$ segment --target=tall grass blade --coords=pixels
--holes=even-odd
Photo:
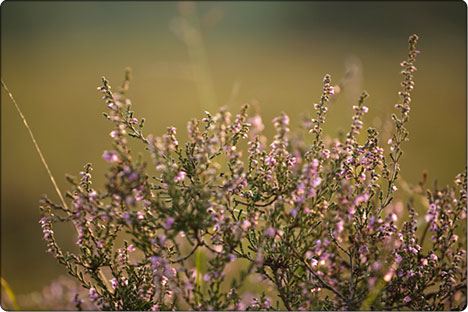
[[[3,80],[1,78],[1,84],[4,89],[7,93],[13,103],[23,122],[28,131],[35,148],[40,158],[57,193],[65,209],[67,207],[66,203],[58,186],[53,176],[37,142],[29,125],[19,106]],[[3,285],[3,278],[2,283]]]
[[[1,279],[1,285],[4,290],[5,288],[5,291],[13,306],[15,310],[20,310],[20,308],[16,300],[15,294],[14,293],[9,285],[3,277]]]

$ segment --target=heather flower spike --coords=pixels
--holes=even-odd
[[[392,198],[397,193],[403,142],[408,140],[407,128],[414,82],[417,35],[409,38],[409,55],[401,64],[403,79],[397,111],[392,117],[394,128],[391,137],[383,140],[376,129],[366,127],[366,115],[373,105],[365,103],[369,95],[364,91],[354,107],[349,129],[342,139],[330,139],[323,130],[330,99],[339,91],[332,86],[329,74],[323,78],[320,101],[311,108],[312,118],[305,122],[308,133],[301,135],[290,130],[290,118],[284,113],[272,120],[275,136],[269,140],[263,134],[264,122],[258,113],[249,118],[246,104],[235,115],[222,108],[217,112],[205,112],[201,121],[194,119],[187,124],[188,141],[183,143],[178,136],[182,130],[171,127],[161,136],[143,135],[144,118],[137,117],[127,96],[130,78],[128,70],[122,87],[113,92],[105,77],[98,91],[102,92],[112,147],[101,155],[108,167],[104,189],[93,188],[90,164],[86,165],[78,178],[70,178],[69,207],[60,206],[45,198],[41,201],[41,226],[47,249],[85,291],[72,301],[76,307],[109,310],[302,310],[436,310],[463,309],[466,303],[466,171],[456,177],[454,185],[410,194],[411,198],[426,196],[427,208],[419,218],[412,198],[405,204]],[[76,252],[63,252],[56,239],[55,223],[69,222],[76,231]],[[141,151],[149,153],[152,162],[146,164],[128,145],[129,138],[141,142]],[[253,280],[255,284],[250,294],[242,290]]]

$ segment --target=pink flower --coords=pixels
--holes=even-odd
[[[179,171],[177,175],[174,178],[174,182],[178,182],[184,180],[184,179],[186,175],[187,174],[183,171]]]
[[[137,218],[137,220],[143,220],[144,218],[144,213],[140,211],[139,210],[136,214]]]
[[[257,133],[263,131],[264,127],[262,120],[262,118],[258,115],[256,115],[252,117],[247,121],[252,125],[254,131]]]
[[[317,266],[318,262],[316,259],[311,259],[311,267],[313,268]]]
[[[389,282],[392,278],[394,274],[395,270],[392,266],[389,271],[385,274],[383,278],[385,280],[383,281]]]
[[[359,206],[361,203],[366,202],[369,200],[369,194],[365,193],[364,194],[358,195],[355,199],[354,204],[357,206]]]
[[[247,220],[243,220],[241,226],[241,227],[245,232],[249,227],[250,229],[251,223],[251,222]]]
[[[135,194],[135,198],[137,201],[141,201],[144,197],[142,193],[140,192],[139,192]]]

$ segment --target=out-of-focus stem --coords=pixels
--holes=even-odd
[[[179,28],[181,38],[186,45],[189,55],[193,75],[197,88],[201,106],[206,109],[213,111],[217,108],[215,92],[212,79],[208,67],[207,57],[199,20],[196,10],[196,3],[192,2],[181,2],[179,5],[179,10],[181,14]]]

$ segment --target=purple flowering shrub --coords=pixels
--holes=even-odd
[[[424,191],[423,184],[413,190],[405,210],[400,202],[393,201],[402,153],[401,144],[408,139],[407,123],[411,102],[417,36],[409,38],[409,56],[403,63],[401,101],[396,107],[398,113],[393,115],[394,131],[384,148],[380,146],[378,130],[369,128],[364,141],[358,140],[368,108],[364,104],[367,93],[363,93],[354,110],[351,127],[345,138],[331,140],[322,135],[322,126],[326,118],[327,104],[335,92],[328,75],[324,77],[322,97],[314,107],[316,116],[306,121],[296,134],[289,133],[289,117],[283,114],[273,120],[276,133],[270,145],[262,134],[263,124],[259,115],[248,118],[246,105],[234,118],[224,108],[214,115],[207,112],[205,118],[188,122],[188,143],[180,144],[172,127],[161,137],[143,135],[143,120],[136,119],[126,94],[129,76],[117,92],[112,92],[108,81],[103,78],[103,86],[99,88],[109,109],[105,116],[114,126],[112,132],[113,150],[104,152],[103,157],[110,165],[104,190],[93,189],[91,182],[91,165],[86,165],[79,179],[69,178],[74,188],[67,194],[71,201],[70,207],[58,205],[45,198],[41,202],[42,226],[48,250],[89,293],[85,300],[104,310],[275,310],[285,308],[289,310],[387,310],[397,309],[428,310],[464,309],[466,303],[466,228],[463,221],[466,217],[466,172],[457,176],[454,186]],[[78,252],[66,252],[59,247],[52,228],[55,222],[70,222],[76,227]],[[130,152],[127,137],[138,139],[151,155],[153,164],[148,165]],[[246,303],[240,289],[251,275],[258,277],[255,297]],[[425,218],[418,219],[415,209],[417,199],[428,209]],[[81,307],[81,299],[75,298],[77,308]]]
[[[45,311],[55,311],[76,310],[77,306],[84,310],[98,310],[98,307],[91,301],[84,301],[80,299],[80,296],[87,296],[87,291],[81,287],[79,282],[66,276],[59,276],[59,277],[46,286],[40,291],[18,296],[18,300],[21,304],[21,310],[27,310],[31,311],[39,309]]]

